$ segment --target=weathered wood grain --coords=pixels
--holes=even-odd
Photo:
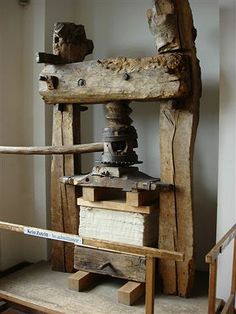
[[[175,126],[172,122],[173,118],[170,115],[170,111],[172,107],[172,103],[170,100],[170,105],[162,104],[160,110],[160,145],[161,167],[161,176],[171,184],[175,185],[174,166],[174,160],[172,143],[175,135]],[[176,248],[177,238],[176,213],[175,195],[174,190],[166,193],[160,193],[160,208],[159,237],[159,246],[168,249]],[[163,283],[163,287],[164,293],[171,294],[177,294],[177,282],[176,265],[175,261],[169,260],[165,262],[160,261],[159,267]]]
[[[76,198],[79,194],[75,187],[62,185],[59,181],[60,177],[73,175],[80,172],[81,163],[78,155],[70,155],[63,156],[54,155],[52,159],[51,170],[51,227],[53,230],[77,234],[78,226],[78,211],[76,203]],[[68,63],[79,62],[83,60],[86,55],[92,52],[93,45],[91,41],[86,39],[86,34],[82,25],[76,25],[72,23],[57,23],[54,28],[53,47],[53,53]],[[52,144],[56,146],[80,144],[80,107],[70,104],[64,105],[62,101],[53,107],[53,119]],[[73,245],[59,242],[53,242],[52,246],[51,261],[53,270],[73,272]]]
[[[131,58],[118,58],[94,61],[89,61],[61,66],[57,65],[46,65],[40,76],[39,91],[46,103],[52,104],[59,103],[96,103],[126,100],[139,100],[146,101],[160,99],[184,97],[189,93],[189,82],[188,59],[185,54],[177,53],[173,53],[151,57],[135,59]],[[48,86],[49,77],[55,77],[59,80],[57,88],[52,89],[51,84]]]
[[[63,161],[63,157],[58,155],[54,155],[52,159],[51,166],[51,228],[56,231],[63,232],[64,230],[64,223],[62,202],[61,195],[61,187],[64,188],[57,180],[64,174],[63,166],[64,167]],[[57,241],[52,241],[51,252],[51,259],[52,269],[58,271],[65,272],[65,244]],[[52,140],[52,145],[63,146],[62,137],[62,114],[58,109],[58,105],[53,108],[53,117]]]
[[[149,25],[153,34],[154,34],[158,52],[170,53],[176,50],[183,51],[189,56],[191,65],[191,84],[192,88],[190,96],[184,99],[175,101],[164,102],[161,108],[160,123],[161,163],[161,180],[167,182],[174,184],[175,188],[172,192],[160,196],[160,214],[159,247],[162,248],[185,252],[185,261],[180,263],[160,261],[160,271],[164,286],[164,292],[171,294],[178,294],[181,296],[188,296],[190,292],[192,284],[194,272],[193,243],[193,213],[192,190],[192,168],[194,144],[199,117],[199,101],[201,94],[201,84],[199,63],[196,54],[195,42],[196,32],[193,26],[192,14],[189,4],[187,0],[155,0],[155,4],[153,10],[148,12]]]
[[[147,10],[147,15],[150,29],[154,37],[157,50],[160,53],[178,50],[181,48],[180,44],[180,40],[178,32],[177,17],[175,10],[174,0],[166,0],[164,1],[155,1],[156,5],[151,9]]]
[[[100,250],[76,246],[75,249],[74,269],[106,275],[119,278],[141,282],[145,282],[145,274],[146,268],[145,257],[137,256],[135,255],[123,254],[115,252],[101,251]]]
[[[2,146],[0,146],[0,154],[12,154],[33,155],[45,155],[66,154],[79,154],[86,153],[103,151],[103,143],[101,142],[99,143],[93,143],[76,145],[60,146],[46,146],[24,147]]]

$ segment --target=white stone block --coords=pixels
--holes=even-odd
[[[146,214],[135,213],[118,211],[88,207],[80,206],[80,218],[79,235],[82,237],[92,238],[111,241],[135,245],[145,246],[152,245],[157,243],[157,235],[158,217],[156,212],[148,215]]]

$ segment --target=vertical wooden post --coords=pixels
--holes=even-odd
[[[56,231],[66,232],[73,234],[77,234],[78,230],[78,212],[76,202],[76,191],[75,187],[62,185],[59,181],[59,177],[73,175],[80,172],[81,163],[78,155],[69,154],[71,155],[59,156],[54,155],[52,159],[51,170],[51,228]],[[60,56],[65,63],[69,63],[82,61],[86,55],[92,53],[93,47],[92,41],[86,39],[86,34],[82,25],[76,25],[72,23],[57,23],[54,28],[53,49],[53,53]],[[54,106],[53,117],[52,145],[71,145],[80,143],[80,106],[71,104],[59,104]],[[61,242],[53,241],[52,246],[51,261],[53,270],[61,271],[72,272],[73,268],[73,256],[74,246],[71,244],[65,244]]]
[[[209,282],[208,302],[208,314],[215,314],[216,306],[216,293],[217,275],[217,260],[215,260],[211,263],[210,263]]]
[[[146,259],[146,295],[145,300],[146,310],[146,314],[154,314],[154,310],[155,290],[155,258],[150,256],[147,256]]]
[[[196,56],[195,40],[196,34],[193,24],[191,9],[187,0],[155,0],[153,9],[148,11],[147,14],[151,31],[155,38],[156,47],[159,54],[169,53],[176,50],[184,52],[189,58],[191,66],[191,80],[192,92],[189,97],[177,101],[171,100],[162,103],[160,115],[160,150],[161,172],[161,181],[174,184],[175,188],[173,192],[163,193],[160,194],[159,240],[159,248],[183,252],[185,255],[185,261],[176,263],[172,261],[160,260],[160,273],[163,283],[164,292],[168,294],[178,294],[181,296],[188,296],[192,285],[194,273],[194,260],[193,253],[194,249],[193,220],[193,200],[192,195],[193,169],[193,153],[195,140],[199,117],[199,105],[201,93],[201,79],[199,62]]]
[[[233,265],[232,274],[231,291],[231,295],[233,296],[232,309],[231,309],[233,314],[234,312],[235,301],[236,285],[236,238],[234,238],[234,242],[233,259]]]

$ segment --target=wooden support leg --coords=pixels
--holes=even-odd
[[[231,290],[232,302],[230,308],[230,312],[228,312],[234,314],[235,301],[236,285],[236,238],[234,238],[234,243],[233,260],[232,277],[231,286]]]
[[[63,186],[59,181],[60,177],[65,176],[70,176],[81,173],[81,162],[80,157],[73,154],[69,154],[64,156],[53,156],[51,167],[51,228],[56,231],[67,232],[73,234],[77,234],[78,230],[78,209],[76,205],[77,191],[74,186]],[[72,23],[58,23],[54,25],[53,44],[53,53],[68,63],[83,61],[84,57],[92,52],[93,46],[92,42],[86,39],[85,31],[83,25],[76,25]],[[52,142],[53,146],[64,146],[80,144],[80,106],[75,106],[72,104],[59,104],[54,106],[53,119]],[[62,271],[73,272],[73,253],[74,245],[53,241],[52,246],[51,262],[53,270]]]
[[[155,258],[151,257],[152,256],[147,256],[146,261],[146,298],[145,302],[146,306],[146,314],[154,314],[154,307],[155,289]]]
[[[118,302],[127,305],[132,305],[143,295],[145,290],[144,288],[144,284],[142,283],[134,282],[130,281],[128,282],[118,290]]]
[[[210,265],[209,281],[209,285],[208,302],[208,314],[215,314],[216,306],[216,290],[217,272],[217,262],[215,259]]]
[[[68,287],[71,291],[72,290],[80,292],[85,290],[91,286],[95,281],[98,277],[96,274],[82,271],[79,271],[75,273],[68,278]]]

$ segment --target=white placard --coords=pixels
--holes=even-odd
[[[55,240],[66,242],[73,243],[77,245],[81,245],[82,243],[82,238],[77,235],[73,235],[65,234],[58,232],[53,231],[29,227],[24,227],[24,234],[30,235],[33,236],[38,237]]]

